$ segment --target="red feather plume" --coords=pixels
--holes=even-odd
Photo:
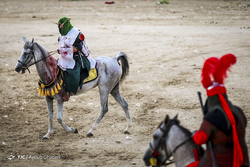
[[[219,61],[219,59],[215,57],[210,57],[212,58],[208,58],[204,63],[204,66],[203,67],[201,76],[202,78],[201,82],[202,82],[204,88],[207,88],[212,85],[211,75],[212,76],[214,72],[214,70],[216,67]]]
[[[215,57],[208,58],[205,62],[203,67],[201,76],[202,78],[201,82],[202,82],[204,88],[208,89],[207,88],[212,85],[212,78],[211,78],[212,76],[214,80],[213,81],[220,83],[218,84],[223,84],[224,82],[224,80],[227,76],[227,72],[231,66],[232,65],[236,63],[236,57],[232,54],[227,54],[223,56],[220,59]]]

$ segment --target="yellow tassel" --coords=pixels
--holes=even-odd
[[[54,96],[55,94],[53,89],[51,89],[51,95]]]
[[[63,80],[61,78],[60,86],[62,86],[63,82]]]
[[[47,96],[50,96],[50,92],[48,88],[47,92]]]
[[[37,88],[40,96],[41,94],[41,89],[38,85],[38,88]]]
[[[55,92],[57,95],[58,92],[57,88],[55,86]]]
[[[41,90],[41,95],[44,96],[44,90]]]
[[[47,92],[48,91],[44,90],[44,96],[47,96]]]
[[[57,85],[57,89],[60,90],[61,90],[61,88],[58,82]]]

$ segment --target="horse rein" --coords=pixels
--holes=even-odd
[[[165,149],[164,149],[167,156],[165,160],[162,162],[170,161],[169,163],[165,163],[162,165],[166,166],[171,164],[175,162],[174,160],[170,160],[170,157],[172,157],[173,153],[179,148],[182,146],[191,139],[192,139],[192,136],[188,138],[178,145],[177,145],[173,151],[171,151],[170,155],[167,154],[167,150],[165,146],[166,146],[166,138],[167,134],[169,131],[172,125],[173,125],[175,124],[171,124],[170,127],[169,125],[165,131],[163,128],[159,127],[159,129],[163,132],[163,136],[161,137],[160,141],[156,147],[155,149],[153,147],[151,141],[150,143],[150,147],[153,151],[153,157],[155,157],[161,154],[159,152],[158,154],[155,150],[159,148],[158,147],[162,146],[161,144],[161,143],[165,144],[163,146]]]
[[[37,61],[36,60],[34,55],[34,51],[32,47],[33,45],[30,47],[28,48],[31,49],[31,53],[28,54],[32,54],[32,56],[28,56],[25,60],[24,63],[19,60],[18,61],[21,65],[22,63],[22,68],[27,69],[29,72],[30,73],[29,67],[47,58],[51,56],[56,53],[58,52],[56,51],[47,52],[49,53],[49,55]],[[30,64],[29,66],[28,64],[32,59],[33,57],[35,62]],[[30,60],[27,59],[30,58]]]

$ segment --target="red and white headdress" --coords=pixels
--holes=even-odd
[[[202,81],[203,86],[207,91],[207,95],[210,96],[217,94],[223,93],[224,95],[226,92],[226,90],[223,84],[224,84],[224,80],[227,76],[227,72],[231,66],[232,65],[236,63],[236,57],[232,54],[226,54],[220,58],[214,57],[208,58],[205,62],[203,67],[201,76],[202,78],[201,83]]]

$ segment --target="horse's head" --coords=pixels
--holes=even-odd
[[[33,63],[34,52],[33,49],[34,40],[33,38],[31,42],[27,41],[25,37],[23,37],[23,39],[25,43],[20,57],[15,68],[15,71],[19,73],[21,70],[21,73],[25,73],[25,70],[28,69],[29,65],[29,64]]]
[[[150,143],[148,148],[143,158],[144,161],[147,166],[153,165],[151,166],[157,166],[164,165],[167,159],[170,158],[171,154],[171,148],[170,150],[167,146],[167,143],[169,132],[172,126],[175,125],[179,125],[179,120],[177,119],[178,115],[176,115],[173,119],[169,119],[169,116],[167,115],[164,121],[162,121],[153,135],[153,139]]]

